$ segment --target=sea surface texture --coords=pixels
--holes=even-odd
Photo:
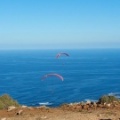
[[[21,104],[32,106],[44,105],[53,106],[58,106],[64,103],[70,103],[84,101],[88,99],[91,100],[98,100],[99,97],[103,95],[114,95],[118,97],[120,96],[120,49],[83,49],[79,50],[9,50],[11,51],[5,50],[1,50],[0,53],[0,95],[7,93],[15,99]],[[42,80],[42,77],[46,74],[50,73],[56,73],[62,75],[65,81],[61,81],[59,78],[52,76]],[[55,57],[58,52],[65,52],[69,54],[69,56],[61,56],[58,58]]]

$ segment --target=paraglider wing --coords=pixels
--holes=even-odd
[[[69,56],[69,54],[65,53],[58,53],[56,56],[56,58],[58,58],[62,55]]]
[[[50,73],[52,74],[47,74],[42,77],[42,79],[46,79],[48,77],[53,76],[57,77],[63,81],[64,79],[61,75],[54,73]]]

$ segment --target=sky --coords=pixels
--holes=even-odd
[[[64,48],[68,49],[93,48],[120,48],[120,0],[0,0],[0,49],[59,49]]]

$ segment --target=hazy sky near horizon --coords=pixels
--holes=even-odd
[[[0,49],[30,49],[50,48],[54,49],[59,48],[120,48],[120,0],[0,0]]]

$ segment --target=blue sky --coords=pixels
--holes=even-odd
[[[120,48],[120,0],[0,0],[0,48],[3,49],[44,49],[69,48]]]

